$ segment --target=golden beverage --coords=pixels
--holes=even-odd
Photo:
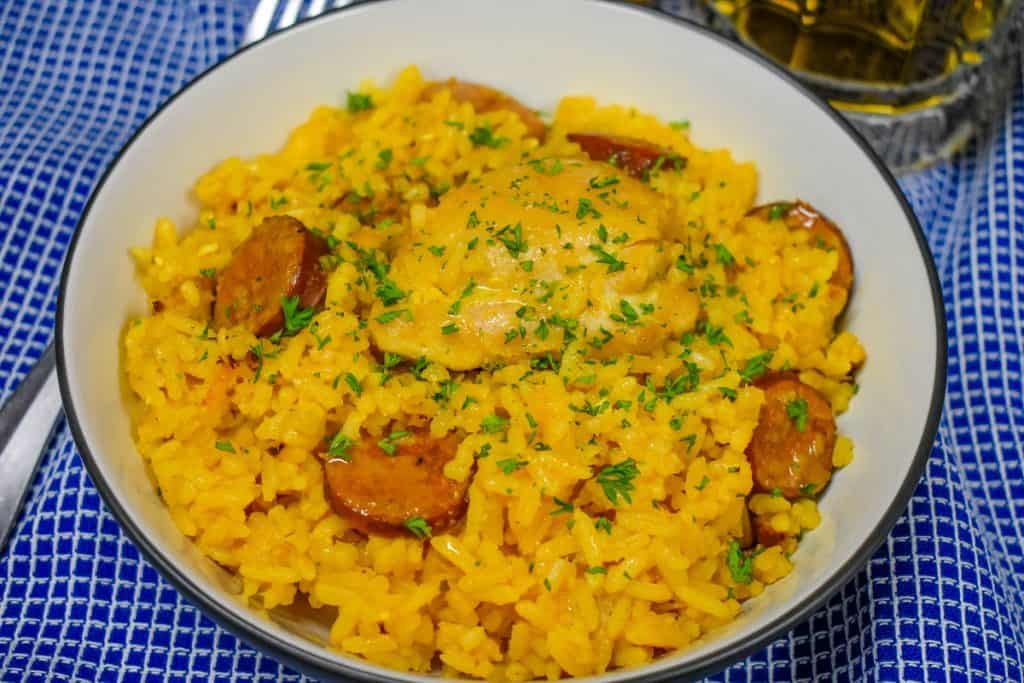
[[[881,97],[872,97],[862,89],[856,89],[856,97],[831,97],[833,103],[841,108],[886,113],[935,104],[944,93],[923,88],[910,96],[894,97],[897,90],[950,76],[966,65],[977,64],[985,58],[986,41],[1014,3],[1001,0],[729,0],[719,0],[714,7],[730,20],[741,39],[789,68],[809,76],[857,82],[881,88]]]
[[[747,45],[788,69],[792,74],[842,112],[893,171],[911,171],[957,152],[975,133],[983,132],[1005,113],[1005,103],[1016,79],[1020,50],[1016,30],[1024,21],[1024,0],[658,0],[654,4],[663,11],[700,23]]]

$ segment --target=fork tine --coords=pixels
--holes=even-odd
[[[276,27],[275,30],[285,29],[295,23],[303,0],[287,0],[287,2]]]
[[[260,0],[259,4],[253,14],[247,26],[244,37],[244,44],[249,44],[258,40],[266,36],[269,31],[273,17],[278,6],[278,0]]]

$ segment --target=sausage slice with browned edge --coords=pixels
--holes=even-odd
[[[429,84],[422,92],[421,97],[426,100],[431,98],[438,92],[445,89],[450,90],[453,99],[459,102],[469,102],[477,113],[505,110],[515,112],[526,126],[528,136],[543,141],[548,127],[535,112],[514,98],[499,90],[485,85],[449,78],[448,80]]]
[[[846,291],[848,296],[854,281],[854,270],[851,250],[842,232],[838,226],[810,204],[798,200],[792,203],[780,202],[756,207],[748,213],[767,221],[773,218],[782,218],[791,230],[804,229],[809,231],[815,244],[824,248],[837,251],[838,261],[830,282]]]
[[[635,138],[608,134],[586,133],[568,133],[567,139],[578,144],[584,153],[593,161],[606,162],[623,169],[631,176],[642,179],[659,165],[668,168],[680,168],[685,163],[685,159],[674,152],[647,141]]]
[[[765,375],[755,383],[766,395],[760,411],[758,424],[746,451],[751,466],[755,491],[770,492],[777,490],[786,498],[791,500],[819,494],[828,483],[832,473],[832,459],[836,438],[836,424],[829,401],[815,389],[800,381],[794,372],[776,372]]]
[[[457,482],[445,476],[443,468],[455,455],[459,440],[452,434],[439,439],[422,432],[412,432],[403,438],[391,442],[394,453],[390,455],[376,443],[369,441],[355,445],[346,457],[330,459],[325,464],[325,484],[327,497],[333,509],[348,519],[360,530],[377,532],[402,529],[405,522],[416,517],[423,517],[435,533],[451,525],[461,517],[466,507],[466,495],[470,481]]]
[[[236,250],[229,264],[218,274],[214,312],[214,323],[217,328],[239,325],[244,326],[258,336],[271,336],[285,325],[281,299],[298,297],[301,308],[312,308],[322,304],[326,293],[327,275],[321,268],[320,258],[330,251],[325,240],[306,229],[301,222],[288,216],[273,216],[264,220]]]

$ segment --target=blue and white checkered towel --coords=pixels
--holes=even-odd
[[[925,475],[907,511],[868,566],[810,620],[754,656],[716,676],[712,680],[1021,681],[1024,676],[1024,478],[1021,471],[1024,418],[1024,93],[1018,86],[1011,111],[953,161],[902,183],[928,234],[942,280],[950,333],[950,377],[941,430]],[[0,1],[0,400],[11,393],[51,336],[60,262],[87,198],[106,165],[148,114],[191,77],[236,49],[255,3],[206,0],[45,0],[32,2]],[[61,423],[10,544],[0,559],[0,680],[177,680],[189,678],[295,680],[300,677],[222,630],[190,605],[141,557],[104,508],[79,459],[66,426]]]

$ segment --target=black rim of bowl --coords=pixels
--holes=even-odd
[[[616,3],[611,0],[599,0],[626,11],[641,12],[713,39],[766,68],[828,115],[860,147],[899,202],[915,238],[928,275],[936,324],[936,364],[928,417],[910,471],[879,523],[851,557],[824,582],[820,591],[761,628],[757,637],[657,672],[627,669],[616,672],[620,680],[655,681],[673,677],[697,677],[717,672],[759,650],[808,618],[859,571],[883,542],[907,506],[923,474],[938,427],[944,398],[948,348],[944,305],[937,271],[924,232],[894,177],[864,139],[838,112],[772,60],[696,23],[646,7]],[[87,443],[70,396],[64,339],[64,310],[70,270],[81,233],[95,200],[125,153],[161,113],[199,81],[260,44],[306,24],[343,12],[391,1],[387,0],[368,0],[313,16],[243,47],[196,76],[163,103],[141,125],[109,165],[88,200],[68,249],[60,285],[56,326],[57,367],[64,411],[86,468],[108,508],[147,560],[190,601],[223,627],[282,662],[316,676],[343,677],[376,680],[374,674],[315,653],[299,653],[259,626],[257,620],[243,620],[206,594],[151,543],[125,511],[106,482]],[[402,680],[403,673],[394,671],[395,680]]]

